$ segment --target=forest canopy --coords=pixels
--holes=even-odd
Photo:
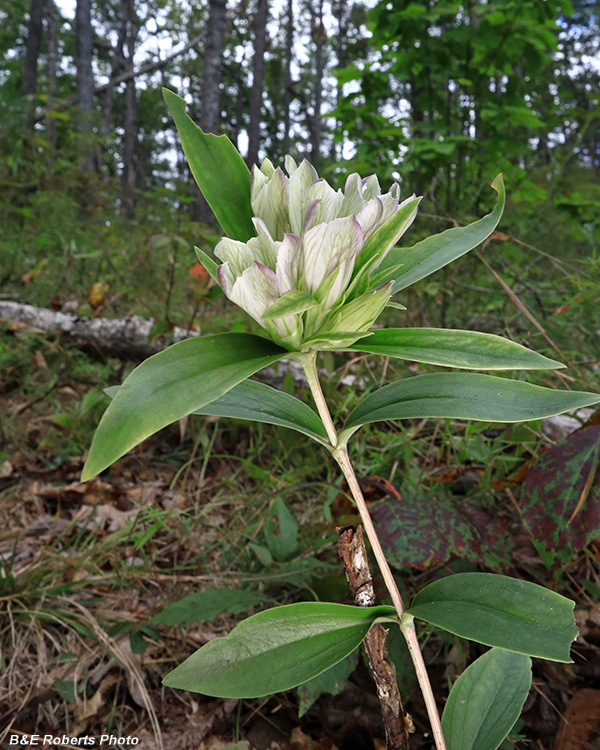
[[[450,216],[476,210],[482,187],[502,170],[513,200],[537,205],[549,199],[585,220],[586,204],[598,195],[581,193],[581,183],[598,182],[600,174],[600,81],[598,7],[592,0],[461,2],[457,0],[358,2],[351,0],[242,1],[211,0],[207,3],[77,0],[74,10],[54,0],[2,0],[0,130],[5,190],[4,211],[24,209],[24,196],[10,195],[10,181],[44,188],[50,174],[67,179],[70,164],[105,181],[120,179],[122,192],[118,208],[130,215],[149,192],[173,188],[180,197],[196,195],[160,91],[163,85],[186,97],[189,113],[205,131],[227,134],[250,164],[265,156],[280,162],[285,154],[309,157],[316,167],[340,174],[350,168],[365,173],[376,170],[383,184],[399,178],[404,192],[417,192]],[[206,206],[191,200],[191,218],[207,218]]]

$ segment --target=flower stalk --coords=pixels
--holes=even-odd
[[[338,437],[324,396],[316,367],[316,352],[310,352],[304,357],[296,357],[302,365],[319,414],[325,426],[331,445],[329,449],[345,477],[354,500],[377,563],[397,614],[401,630],[406,640],[429,717],[436,750],[447,750],[437,706],[427,671],[420,648],[414,622],[414,618],[406,613],[403,601],[382,547],[349,456],[346,448],[338,448]]]

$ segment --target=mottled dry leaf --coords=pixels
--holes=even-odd
[[[371,509],[375,525],[389,560],[398,569],[408,565],[421,568],[445,562],[453,555],[484,564],[493,570],[500,570],[508,561],[512,544],[506,522],[496,518],[486,509],[466,503],[451,503],[430,499],[411,502],[389,498],[384,502],[372,505]]]
[[[533,463],[523,486],[522,518],[536,548],[545,565],[549,568],[556,568],[571,559],[574,552],[582,549],[600,533],[600,471],[595,471],[595,462],[600,445],[600,426],[589,426],[574,433],[560,443],[551,448]]]

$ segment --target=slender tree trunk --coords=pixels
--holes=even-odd
[[[114,80],[118,74],[122,71],[124,63],[124,56],[123,49],[127,37],[128,17],[128,0],[121,0],[119,13],[120,23],[117,39],[111,58],[111,69],[109,75],[109,80],[104,93],[102,108],[102,116],[100,128],[100,136],[105,138],[112,129],[112,117],[114,98],[114,91],[115,85]]]
[[[122,176],[123,198],[126,214],[129,218],[133,218],[135,210],[136,169],[135,162],[137,150],[138,126],[138,105],[135,78],[130,78],[125,86],[124,138],[123,143],[123,171]],[[138,22],[134,4],[135,0],[128,0],[128,13],[129,27],[127,39],[127,56],[125,62],[125,71],[134,71],[134,56],[138,32]]]
[[[420,99],[423,92],[422,87],[417,86],[415,80],[411,76],[410,83],[410,91],[409,98],[411,107],[412,133],[412,138],[423,138],[423,125],[425,120],[425,116],[420,104]],[[414,171],[414,183],[412,187],[418,195],[424,195],[426,187],[420,165]]]
[[[345,66],[345,55],[347,31],[347,0],[339,0],[332,5],[332,12],[337,22],[337,34],[335,46],[335,52],[337,60],[337,68],[340,69]],[[335,161],[337,158],[337,146],[335,136],[331,142],[330,158]],[[336,90],[336,108],[339,108],[342,97],[342,85],[338,83]],[[336,119],[334,130],[334,137],[338,132],[343,138],[343,131],[341,122]],[[342,140],[339,147],[340,159],[343,155],[344,145]]]
[[[207,25],[203,64],[201,110],[199,125],[204,132],[218,133],[220,121],[220,102],[224,38],[226,22],[227,0],[209,0],[209,17]],[[212,220],[212,211],[203,196],[199,194],[197,209],[198,218],[205,223]]]
[[[90,139],[92,132],[92,116],[94,101],[94,85],[92,64],[93,58],[93,37],[91,19],[91,0],[77,0],[75,20],[76,32],[76,57],[77,79],[76,104],[79,109],[78,130],[84,142],[82,165],[83,171],[93,171],[93,156],[91,143],[85,143],[85,140]]]
[[[244,82],[241,75],[237,79],[237,88],[236,111],[234,138],[234,144],[239,152],[239,137],[243,120],[244,106],[245,97],[243,92],[245,91]]]
[[[56,76],[57,66],[58,30],[57,26],[56,7],[54,0],[45,0],[46,18],[46,38],[47,50],[46,69],[48,81],[47,94],[47,107],[50,112],[54,109],[57,86]],[[54,118],[48,117],[46,124],[46,133],[49,145],[52,149],[56,148],[56,124]]]
[[[28,30],[23,68],[22,81],[22,93],[24,97],[35,95],[37,90],[37,68],[42,39],[43,29],[43,20],[44,0],[31,0],[30,4]],[[32,124],[29,111],[33,108],[28,106],[28,129]]]
[[[315,87],[314,110],[314,121],[313,136],[311,146],[311,155],[313,160],[317,161],[320,155],[322,127],[321,115],[322,103],[322,84],[324,69],[323,49],[326,41],[326,35],[323,22],[323,0],[319,0],[317,17],[313,19],[315,34],[316,49],[315,62]]]
[[[254,25],[255,38],[253,68],[253,80],[250,93],[249,122],[248,134],[249,140],[247,162],[249,166],[258,163],[258,155],[260,144],[260,133],[264,70],[264,61],[266,42],[266,27],[268,15],[268,0],[257,0],[257,6]]]
[[[283,155],[289,154],[290,148],[290,112],[292,96],[292,87],[291,64],[293,53],[293,25],[294,21],[293,6],[293,0],[288,0],[287,15],[286,38],[285,72],[284,79],[284,111],[283,115],[284,123],[283,146]]]
[[[220,101],[224,38],[227,6],[226,0],[210,0],[210,13],[207,26],[203,66],[200,126],[204,132],[218,133],[220,121]]]

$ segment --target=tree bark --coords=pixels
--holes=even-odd
[[[257,0],[257,7],[255,15],[254,29],[255,35],[253,69],[253,79],[250,94],[249,121],[248,135],[249,141],[247,159],[248,166],[258,163],[258,154],[260,146],[260,133],[265,56],[266,38],[266,29],[268,14],[268,0]]]
[[[138,105],[135,79],[133,75],[127,82],[125,88],[124,134],[123,145],[123,169],[122,178],[123,198],[126,214],[129,218],[133,218],[135,211],[136,161],[138,130]],[[135,9],[134,0],[128,0],[128,15],[127,56],[125,60],[126,71],[134,71],[134,57],[138,31],[138,21]]]
[[[57,87],[56,74],[57,69],[58,33],[56,11],[56,6],[54,0],[45,0],[46,18],[46,40],[47,48],[46,69],[48,81],[47,94],[47,106],[49,111],[53,110],[55,106],[55,99]],[[52,149],[56,148],[56,122],[50,117],[46,124],[46,133],[49,145]]]
[[[317,16],[313,18],[316,48],[315,61],[315,86],[314,109],[314,125],[312,135],[311,154],[312,160],[317,162],[320,154],[322,126],[321,116],[322,102],[322,84],[324,69],[323,49],[326,39],[326,34],[323,22],[323,0],[319,0]]]
[[[290,112],[292,96],[292,88],[291,65],[293,53],[293,24],[294,20],[293,7],[293,0],[288,0],[287,15],[286,40],[285,70],[284,83],[284,123],[283,146],[283,155],[289,154],[290,148]]]
[[[111,69],[108,82],[103,89],[95,88],[95,94],[104,93],[102,109],[102,118],[100,128],[100,136],[105,138],[112,129],[112,123],[113,101],[114,89],[117,84],[117,76],[122,69],[124,64],[124,54],[123,49],[127,37],[128,15],[128,4],[127,0],[121,0],[119,16],[120,22],[117,39],[111,58]]]
[[[348,31],[347,0],[338,0],[332,4],[332,12],[337,22],[337,33],[335,45],[335,52],[337,60],[337,69],[342,69],[345,65],[346,40]],[[336,138],[333,137],[331,143],[330,157],[333,161],[337,161],[337,149]],[[336,109],[340,107],[342,96],[342,85],[338,82],[336,89]],[[336,119],[334,130],[334,135],[338,133],[343,136],[343,130],[341,122]],[[342,140],[339,147],[340,155],[342,159],[344,149],[344,145]]]
[[[30,0],[28,32],[23,69],[22,82],[22,92],[23,96],[30,96],[35,95],[37,88],[37,68],[43,32],[43,20],[44,0]]]
[[[203,64],[201,110],[199,125],[204,132],[218,133],[220,121],[220,102],[224,38],[226,21],[227,5],[226,0],[209,0],[209,17],[207,25]],[[205,223],[211,221],[213,217],[212,211],[203,196],[200,193],[198,203],[198,218]]]
[[[220,100],[223,54],[223,48],[227,5],[226,0],[210,0],[210,12],[206,32],[206,40],[203,63],[202,92],[200,126],[204,132],[218,133],[220,119]]]
[[[90,137],[92,132],[92,115],[94,103],[93,56],[93,38],[91,18],[91,0],[77,0],[75,20],[76,34],[76,61],[77,75],[76,104],[80,111],[78,121],[78,131],[83,138]],[[93,154],[91,144],[84,144],[82,163],[82,169],[88,172],[93,170]]]

